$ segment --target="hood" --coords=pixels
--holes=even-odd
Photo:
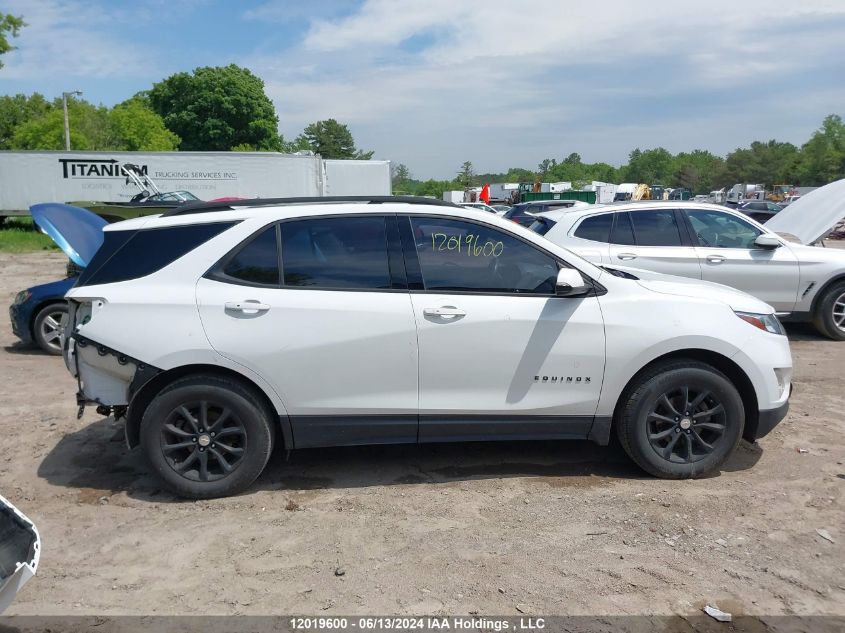
[[[45,203],[33,205],[30,209],[33,220],[43,232],[53,239],[53,240],[75,265],[85,268],[103,242],[103,229],[108,223],[90,211],[82,208],[60,203]]]
[[[845,178],[814,190],[804,195],[784,208],[765,224],[765,228],[773,232],[790,234],[798,238],[801,243],[806,245],[811,244],[821,239],[831,231],[837,223],[845,217]]]
[[[775,312],[773,308],[764,302],[742,291],[723,285],[702,280],[663,274],[631,267],[623,267],[614,265],[607,267],[628,273],[638,278],[637,283],[648,290],[659,293],[721,302],[736,311],[749,312],[761,314],[770,314]]]

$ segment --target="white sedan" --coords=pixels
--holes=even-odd
[[[737,212],[721,206],[699,203],[671,201],[653,201],[564,210],[542,214],[531,227],[535,232],[595,263],[607,265],[620,265],[725,284],[752,294],[774,307],[779,316],[789,320],[812,322],[820,333],[832,339],[845,340],[845,250],[815,246],[845,214],[845,179],[816,190],[782,211],[764,226]]]

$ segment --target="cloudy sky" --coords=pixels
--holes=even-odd
[[[279,113],[281,133],[293,139],[309,121],[332,117],[350,125],[359,147],[375,150],[375,156],[407,164],[416,178],[451,178],[464,160],[471,160],[478,171],[502,171],[512,166],[535,167],[544,157],[560,158],[576,150],[585,160],[623,163],[632,148],[663,146],[672,151],[702,148],[722,154],[759,138],[803,142],[828,113],[845,114],[845,0],[647,0],[557,0],[241,0],[0,0],[0,12],[22,15],[28,23],[0,71],[0,94],[39,91],[50,97],[79,88],[88,100],[113,105],[171,73],[206,65],[240,64],[262,77]]]

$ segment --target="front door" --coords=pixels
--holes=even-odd
[[[554,286],[559,264],[552,256],[531,244],[483,224],[449,218],[412,216],[403,231],[410,285],[419,284],[411,296],[418,329],[420,384],[420,441],[555,437],[585,437],[592,423],[602,384],[605,356],[603,322],[596,297],[555,298]]]
[[[702,210],[688,209],[686,213],[697,244],[696,249],[701,265],[703,279],[737,288],[755,296],[769,304],[777,311],[788,312],[794,310],[800,281],[797,257],[787,248],[783,247],[769,250],[755,247],[754,242],[762,231],[750,223],[732,214],[716,210]]]
[[[701,279],[701,268],[696,252],[682,231],[677,212],[670,208],[644,209],[617,213],[612,231],[609,252],[611,265],[625,265],[661,273]]]
[[[390,227],[395,231],[395,219],[369,215],[358,217],[299,219],[270,226],[234,252],[197,284],[197,304],[208,339],[217,352],[259,374],[277,390],[289,413],[296,447],[417,441],[417,416],[418,398],[416,329],[408,289],[396,289],[388,255],[387,236]],[[279,246],[283,273],[279,269]]]

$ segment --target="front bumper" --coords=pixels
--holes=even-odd
[[[13,334],[24,342],[29,343],[33,343],[33,338],[28,326],[29,315],[32,313],[25,304],[14,304],[9,306],[9,316],[12,328]]]
[[[781,405],[773,409],[759,411],[756,427],[751,434],[752,435],[751,442],[765,436],[774,429],[774,427],[778,424],[787,416],[789,408],[789,402],[788,400]]]

